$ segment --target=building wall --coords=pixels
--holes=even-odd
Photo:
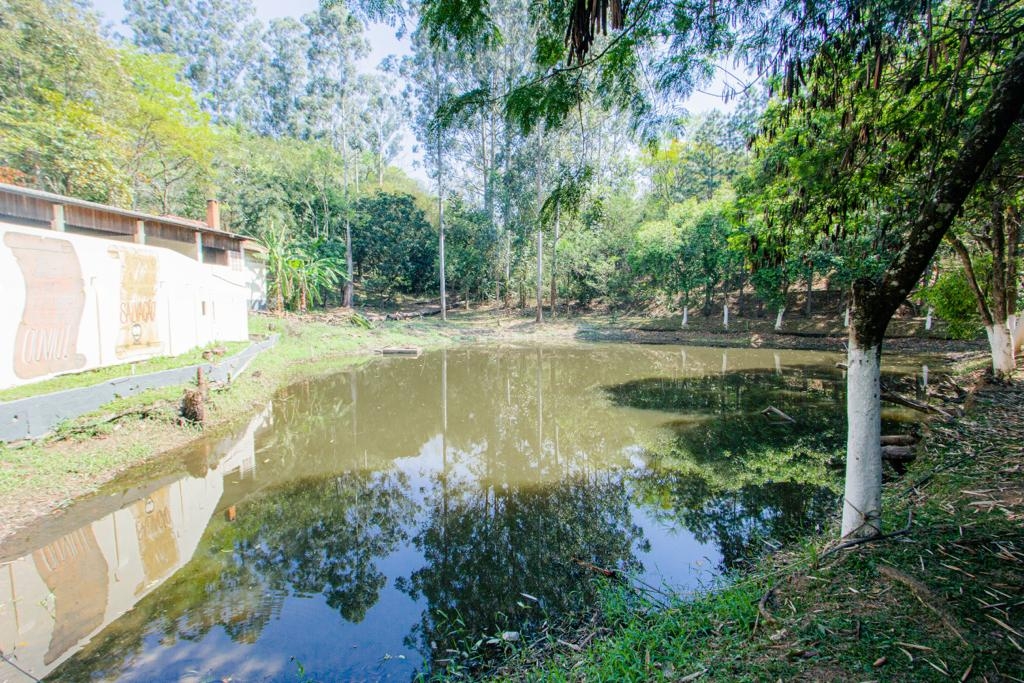
[[[168,249],[26,227],[0,221],[0,344],[0,388],[42,380],[56,375],[141,360],[162,355],[177,355],[214,341],[242,341],[248,339],[247,310],[250,293],[244,273],[224,266],[206,265]]]
[[[244,264],[243,268],[248,300],[248,307],[253,310],[267,310],[267,268],[265,259],[260,255],[245,253]]]

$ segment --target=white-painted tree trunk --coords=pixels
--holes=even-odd
[[[782,374],[781,362],[779,353],[774,353],[774,359],[775,371],[778,376]]]
[[[851,337],[848,356],[847,401],[848,429],[846,478],[843,510],[842,535],[844,539],[871,536],[881,533],[881,492],[882,476],[880,406],[880,347],[859,348]]]
[[[688,323],[688,306],[684,306],[682,318],[681,327],[683,328],[687,327]]]
[[[785,311],[785,306],[778,308],[777,317],[775,323],[774,330],[778,331],[782,329],[783,316]]]
[[[1021,324],[1020,317],[1016,314],[1012,314],[1007,317],[1007,324],[1013,344],[1014,353],[1016,354],[1024,343],[1024,324]]]
[[[931,331],[932,328],[933,320],[933,308],[929,307],[927,310],[925,326],[925,330]]]
[[[848,328],[850,323],[850,309],[848,305],[845,310],[844,319],[844,328]]]
[[[726,330],[729,326],[729,311],[728,304],[723,305],[723,325]]]
[[[997,377],[1007,377],[1015,368],[1013,342],[1010,330],[1005,325],[996,324],[989,326],[985,326],[991,352],[993,372]]]

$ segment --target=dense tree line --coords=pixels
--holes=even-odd
[[[358,280],[374,295],[424,291],[435,259],[427,198],[417,184],[392,165],[409,104],[387,63],[373,73],[360,73],[355,63],[369,52],[362,21],[341,6],[319,9],[297,20],[283,19],[262,25],[250,0],[225,0],[216,2],[128,0],[124,6],[132,42],[109,38],[92,12],[69,0],[3,0],[0,6],[0,170],[2,180],[128,208],[200,218],[207,198],[220,198],[225,228],[258,237],[269,249],[272,306],[304,308],[323,302],[341,302],[347,281]],[[351,252],[360,271],[352,274],[345,256]],[[353,225],[359,241],[352,244]]]

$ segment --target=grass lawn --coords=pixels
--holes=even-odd
[[[0,390],[0,402],[14,400],[59,391],[84,387],[127,376],[144,374],[194,365],[206,362],[202,355],[205,351],[219,346],[225,349],[223,356],[215,356],[212,362],[217,362],[221,359],[235,354],[249,346],[249,342],[227,342],[210,344],[173,357],[164,356],[136,362],[104,367],[77,373],[62,375],[38,382]]]

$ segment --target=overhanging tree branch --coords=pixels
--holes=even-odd
[[[1024,108],[1024,49],[1020,49],[1010,62],[957,158],[948,167],[930,198],[923,202],[902,250],[883,278],[878,294],[882,296],[879,305],[864,313],[884,329],[886,324],[921,276],[960,209]]]

